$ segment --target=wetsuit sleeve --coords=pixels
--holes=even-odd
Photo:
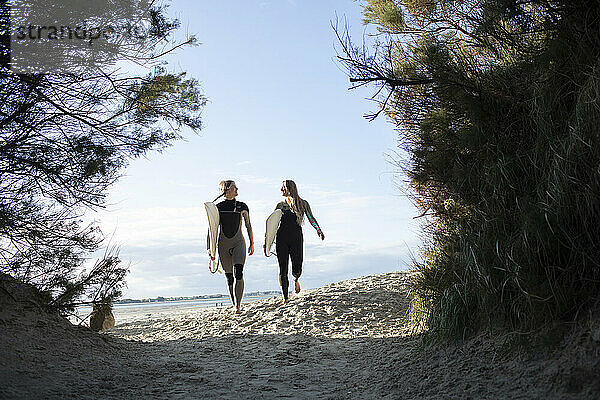
[[[250,221],[249,212],[249,211],[248,207],[244,204],[244,208],[241,212],[242,217],[244,221],[248,234],[249,240],[251,246],[254,242],[253,237],[253,233]]]
[[[307,218],[311,225],[318,231],[320,230],[320,225],[319,227],[318,223],[312,213],[309,203],[305,200],[304,199],[305,213]]]

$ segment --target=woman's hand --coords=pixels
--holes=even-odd
[[[208,254],[211,260],[214,261],[215,261],[215,257],[213,256],[212,255],[210,249],[208,250]]]
[[[254,245],[253,243],[249,246],[248,251],[248,255],[252,255],[254,252]]]
[[[317,232],[318,235],[321,239],[322,240],[326,239],[325,238],[325,237],[321,229],[318,229]]]

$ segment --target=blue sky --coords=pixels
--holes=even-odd
[[[322,243],[309,223],[304,225],[305,255],[303,280],[304,287],[315,287],[353,277],[408,268],[411,253],[418,254],[418,224],[411,218],[418,213],[398,189],[397,182],[403,179],[385,155],[396,152],[397,134],[384,118],[369,123],[362,117],[376,106],[365,99],[372,91],[348,91],[348,79],[335,60],[335,37],[330,23],[337,18],[346,18],[358,40],[363,34],[359,3],[352,1],[204,1],[174,0],[168,11],[182,21],[181,33],[195,34],[201,45],[178,52],[169,59],[172,71],[184,71],[199,80],[209,103],[203,112],[204,128],[198,135],[185,131],[185,139],[164,151],[132,162],[125,175],[112,189],[108,209],[93,216],[113,242],[121,246],[121,258],[132,265],[125,296],[134,298],[219,293],[226,293],[225,276],[209,272],[205,244],[207,223],[203,203],[218,196],[217,184],[223,179],[234,179],[239,187],[238,199],[248,204],[256,242],[256,254],[247,258],[245,270],[246,291],[278,289],[276,257],[266,258],[261,253],[265,219],[281,199],[279,188],[283,179],[295,179],[301,196],[308,200],[326,236]]]

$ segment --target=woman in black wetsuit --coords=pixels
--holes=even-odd
[[[236,313],[241,313],[241,303],[244,289],[243,270],[246,257],[246,245],[241,226],[243,220],[246,227],[250,244],[247,250],[248,255],[252,255],[254,251],[253,233],[251,227],[248,207],[245,203],[237,201],[238,189],[234,181],[230,180],[220,182],[219,187],[221,194],[213,202],[223,196],[225,200],[215,205],[219,211],[220,226],[218,240],[218,248],[219,258],[225,274],[231,299],[236,308]],[[209,236],[207,236],[207,248],[211,259],[215,260],[215,255],[210,254]]]
[[[300,292],[300,286],[299,279],[302,273],[303,253],[303,235],[301,226],[306,215],[310,223],[317,231],[318,235],[323,241],[325,237],[312,213],[309,203],[305,200],[299,197],[296,184],[291,180],[285,180],[282,185],[281,190],[285,200],[277,204],[276,209],[281,209],[283,213],[279,227],[276,236],[276,249],[280,272],[280,282],[284,298],[284,303],[288,301],[289,282],[288,277],[288,266],[290,257],[292,262],[292,273],[295,283],[295,293]]]

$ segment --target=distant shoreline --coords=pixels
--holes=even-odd
[[[114,302],[114,304],[137,304],[160,303],[203,300],[222,299],[228,299],[230,296],[223,294],[212,294],[210,295],[184,296],[168,297],[159,296],[155,298],[137,299],[132,299],[126,298]],[[244,294],[244,297],[263,297],[273,295],[279,295],[280,291],[255,291]]]

